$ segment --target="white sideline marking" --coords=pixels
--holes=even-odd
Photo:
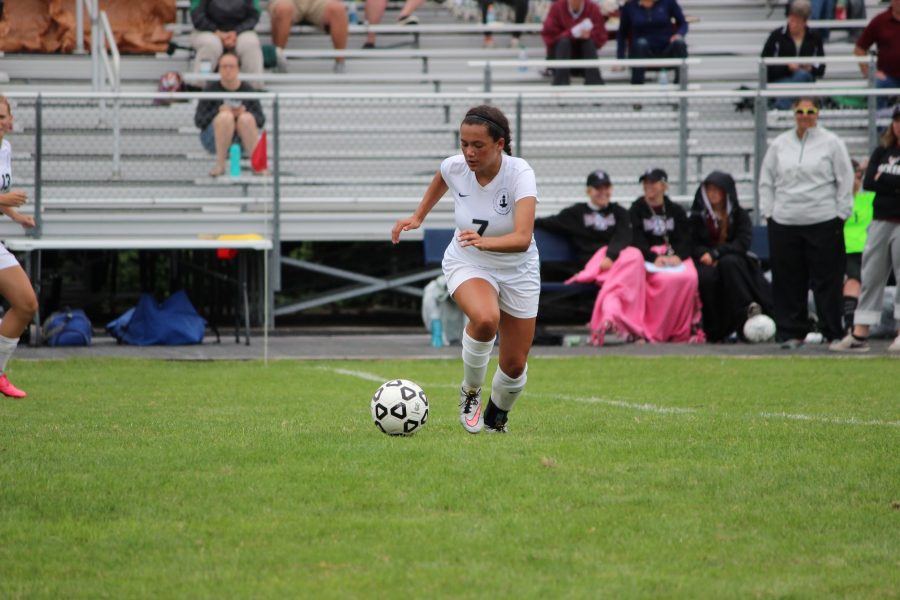
[[[848,425],[879,426],[900,427],[900,421],[862,420],[852,417],[847,418],[823,417],[800,414],[761,412],[759,416],[765,418],[778,418],[792,420]]]
[[[317,367],[318,369],[332,372],[336,374],[344,375],[374,382],[383,383],[389,379],[372,373],[339,368],[321,367]]]
[[[596,397],[584,397],[564,395],[556,395],[534,394],[535,396],[566,400],[579,402],[601,404],[622,408],[662,414],[688,414],[697,412],[694,409],[674,407],[667,407],[644,403],[633,403],[624,401],[607,399]]]
[[[532,397],[599,404],[634,410],[659,414],[696,414],[697,410],[688,408],[668,407],[645,403],[637,403],[593,397],[585,397],[566,395],[528,394]],[[900,427],[900,421],[864,420],[853,417],[844,418],[815,416],[801,414],[762,412],[757,415],[762,418],[775,418],[799,421],[845,425],[878,426]],[[385,382],[388,378],[364,371],[325,367],[316,367],[337,374],[377,382]],[[441,387],[456,388],[456,384],[428,384],[428,388]]]

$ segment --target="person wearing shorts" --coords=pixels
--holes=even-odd
[[[459,129],[462,153],[445,159],[413,214],[396,222],[391,233],[392,243],[398,243],[402,232],[419,228],[431,210],[449,189],[454,198],[456,231],[445,252],[442,265],[448,288],[453,298],[469,319],[462,339],[463,379],[460,391],[459,412],[461,424],[467,432],[506,432],[508,415],[527,382],[527,358],[533,341],[540,291],[539,258],[533,235],[535,213],[538,200],[534,172],[527,162],[510,154],[511,136],[507,117],[496,107],[484,105],[469,109]],[[500,336],[498,366],[493,377],[490,397],[482,412],[481,391],[497,332]]]
[[[349,25],[349,19],[342,0],[271,0],[268,7],[271,19],[271,34],[273,44],[276,48],[278,66],[281,71],[286,71],[286,62],[284,54],[292,25],[306,22],[329,33],[335,50],[346,50]],[[340,73],[345,71],[344,57],[335,59],[334,71]]]
[[[0,322],[0,393],[10,398],[23,398],[28,395],[9,381],[6,371],[8,362],[16,348],[21,334],[33,319],[38,307],[38,302],[29,278],[16,259],[4,246],[0,243],[0,294],[11,304]],[[27,196],[24,191],[11,189],[12,180],[11,159],[11,145],[4,137],[12,130],[13,120],[9,103],[4,96],[0,95],[0,212],[25,228],[32,228],[36,225],[32,217],[18,213],[15,208],[27,202]]]

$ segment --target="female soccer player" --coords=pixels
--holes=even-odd
[[[534,172],[524,160],[511,156],[511,136],[508,120],[500,110],[491,106],[483,105],[469,109],[460,127],[461,154],[444,159],[413,215],[397,221],[392,230],[392,242],[396,244],[402,232],[418,228],[434,206],[449,189],[454,195],[456,231],[444,254],[442,265],[450,293],[469,319],[462,340],[463,378],[460,394],[460,421],[467,432],[506,432],[507,415],[527,382],[527,358],[534,335],[540,288],[539,259],[533,233],[537,196]],[[500,335],[499,363],[492,382],[492,393],[482,415],[481,390],[497,331]]]
[[[6,374],[6,366],[17,346],[19,337],[31,321],[37,309],[37,300],[30,281],[16,258],[0,243],[0,294],[11,304],[0,322],[0,393],[13,398],[24,398],[27,394],[10,383]],[[32,217],[18,213],[14,208],[26,203],[27,197],[24,191],[10,189],[12,176],[11,167],[11,147],[5,136],[12,128],[13,120],[9,103],[5,97],[0,94],[0,212],[26,228],[34,227],[34,221]]]

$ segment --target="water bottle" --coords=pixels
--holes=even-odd
[[[487,8],[486,21],[487,25],[492,25],[496,23],[496,14],[495,9],[493,4],[489,4]]]
[[[518,60],[523,61],[528,61],[528,54],[526,46],[521,46],[518,53]],[[524,64],[523,64],[518,67],[518,71],[520,75],[525,75],[528,71],[528,67]]]
[[[668,77],[668,71],[665,69],[660,69],[658,77],[658,83],[661,85],[668,85],[669,82]]]
[[[347,4],[347,11],[349,24],[354,25],[358,23],[359,21],[355,0],[353,0]]]
[[[431,343],[432,347],[439,348],[444,346],[443,337],[442,327],[442,323],[439,317],[431,320]]]
[[[235,177],[240,176],[241,168],[240,164],[241,152],[240,146],[236,141],[230,145],[229,154],[230,176]]]

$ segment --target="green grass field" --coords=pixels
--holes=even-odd
[[[372,361],[252,363],[113,360],[13,361],[12,380],[32,394],[26,401],[0,400],[0,598],[271,598],[434,597],[497,598],[898,598],[900,592],[900,364],[896,360],[656,358],[531,359],[527,390],[510,418],[510,435],[468,435],[456,420],[460,361]],[[392,438],[379,433],[369,418],[369,398],[382,380],[401,377],[419,382],[430,396],[431,414],[427,427],[411,438]]]

